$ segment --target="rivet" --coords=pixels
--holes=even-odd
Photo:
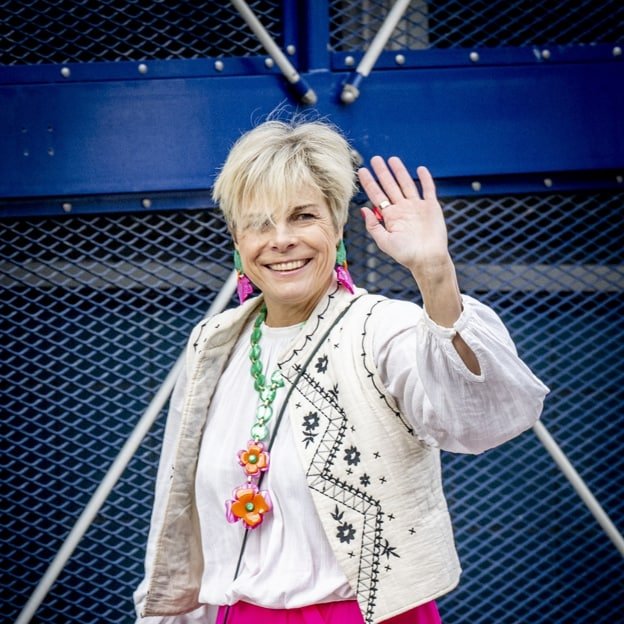
[[[214,67],[216,71],[222,71],[224,68],[224,63],[220,60],[216,60],[214,64]]]
[[[622,184],[624,181],[624,176],[621,175],[617,175],[616,177],[616,181],[618,184]]]
[[[291,44],[286,47],[286,52],[290,55],[292,56],[293,55],[296,53],[296,49],[295,45]]]
[[[54,130],[52,126],[50,124],[47,129],[49,133],[52,133]]]
[[[545,186],[548,188],[552,187],[553,181],[552,183],[552,179],[548,178],[545,178],[543,182],[544,182],[544,186]]]
[[[148,71],[148,67],[145,63],[141,63],[138,65],[138,69],[139,73],[144,74],[146,74]]]
[[[355,60],[353,56],[349,55],[350,56],[346,56],[344,62],[346,66],[352,66],[355,64]]]
[[[144,198],[141,203],[143,208],[144,208],[148,209],[152,207],[152,201],[148,198]]]
[[[71,212],[72,208],[72,204],[69,202],[64,202],[62,205],[62,207],[63,211],[67,213]]]
[[[348,89],[346,88],[342,91],[341,96],[341,101],[345,103],[346,104],[350,104],[354,102],[356,98],[353,89]]]
[[[71,70],[67,67],[62,67],[60,71],[61,75],[66,78],[70,77],[71,73]]]
[[[50,147],[49,147],[47,151],[48,155],[50,156],[54,156],[55,153],[54,148]]]
[[[269,57],[265,59],[264,63],[267,68],[271,68],[274,66],[274,62],[272,58]]]
[[[472,51],[469,56],[470,60],[470,61],[475,62],[475,63],[479,61],[480,57],[479,53],[475,51]]]
[[[612,53],[614,57],[618,57],[622,55],[622,48],[619,46],[615,46],[612,51]]]
[[[473,181],[471,185],[473,191],[477,192],[481,190],[481,183],[477,181]]]
[[[403,65],[405,62],[405,56],[402,54],[398,54],[395,56],[395,60],[396,64],[401,65]]]
[[[550,59],[551,55],[551,54],[550,50],[546,49],[545,49],[541,51],[541,57],[546,60]]]
[[[29,155],[29,151],[28,149],[24,149],[23,154],[26,157],[30,156]]]

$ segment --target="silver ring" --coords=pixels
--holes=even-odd
[[[392,204],[387,200],[384,200],[379,203],[379,208],[382,210],[386,208]]]

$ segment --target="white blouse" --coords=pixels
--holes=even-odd
[[[233,578],[245,529],[240,522],[231,524],[226,521],[225,504],[235,488],[246,481],[236,453],[246,447],[258,402],[250,372],[249,347],[251,324],[238,340],[209,409],[208,419],[201,446],[196,481],[196,496],[205,564],[199,600],[212,605],[231,604],[241,600],[271,608],[288,608],[355,597],[325,538],[301,469],[288,417],[284,416],[270,455],[270,467],[261,487],[269,490],[273,507],[260,526],[250,532],[237,579]],[[534,406],[518,398],[514,422],[498,422],[495,397],[504,395],[514,400],[518,379],[527,379],[527,373],[503,324],[491,309],[468,297],[463,297],[464,311],[452,330],[436,326],[418,305],[389,300],[382,315],[373,315],[369,331],[374,331],[374,358],[383,381],[420,437],[428,443],[453,452],[477,453],[507,440],[530,427],[536,418]],[[273,328],[263,325],[260,346],[265,375],[269,378],[300,327]],[[479,358],[481,374],[476,376],[466,368],[450,342],[457,330]],[[286,390],[279,390],[273,406],[275,415],[279,412]],[[543,397],[549,390],[533,376],[536,393]]]

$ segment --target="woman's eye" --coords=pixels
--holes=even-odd
[[[297,214],[295,217],[298,220],[308,220],[316,218],[314,217],[316,216],[312,213],[308,212],[302,212]]]

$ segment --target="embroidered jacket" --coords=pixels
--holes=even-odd
[[[439,450],[420,441],[383,385],[373,362],[372,338],[367,329],[368,321],[385,299],[358,290],[355,297],[338,288],[321,301],[280,364],[288,394],[280,417],[291,419],[293,430],[305,430],[307,435],[294,437],[310,492],[331,548],[353,589],[366,623],[378,622],[447,593],[459,582],[460,568],[441,482]],[[149,586],[143,609],[143,616],[177,614],[197,609],[203,565],[198,519],[194,501],[194,487],[200,441],[210,400],[233,346],[249,318],[257,312],[262,299],[256,298],[201,323],[194,331],[189,342],[187,368],[189,376],[181,420],[178,424],[176,454],[168,469],[169,478],[164,496],[165,513],[155,514],[152,530],[157,536],[154,554],[148,565]],[[367,480],[360,478],[364,466]]]

